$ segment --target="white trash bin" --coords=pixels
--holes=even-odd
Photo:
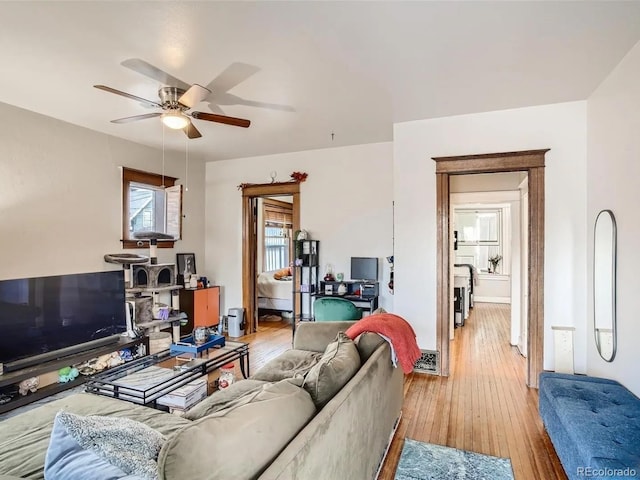
[[[244,308],[229,308],[227,323],[228,327],[228,337],[239,337],[244,335]]]

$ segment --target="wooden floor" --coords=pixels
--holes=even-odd
[[[405,437],[423,441],[511,459],[516,480],[567,479],[538,414],[538,391],[525,386],[525,371],[526,361],[509,342],[509,305],[477,303],[464,327],[456,329],[456,338],[451,345],[451,375],[447,378],[424,374],[414,373],[405,377],[405,398],[402,418],[379,477],[382,480],[393,480]],[[251,367],[253,371],[291,346],[291,326],[280,322],[263,322],[256,333],[241,338],[251,343],[250,352]]]

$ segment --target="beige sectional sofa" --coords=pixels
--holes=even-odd
[[[228,479],[257,478],[261,480],[290,479],[371,479],[375,477],[400,415],[403,398],[403,374],[401,369],[392,367],[390,347],[382,338],[372,333],[363,334],[354,341],[360,366],[343,387],[328,399],[327,390],[317,375],[328,375],[324,362],[339,362],[329,375],[331,383],[339,380],[345,369],[335,350],[343,346],[334,341],[338,332],[346,330],[353,322],[302,323],[297,330],[293,347],[258,371],[252,379],[238,382],[232,388],[213,395],[191,410],[186,418],[118,400],[85,393],[73,395],[50,403],[0,423],[0,480],[19,478],[42,479],[46,453],[55,415],[61,409],[81,415],[101,415],[130,418],[161,432],[167,438],[158,457],[159,479]],[[302,377],[279,379],[308,371],[304,387]],[[313,374],[318,384],[308,385]]]

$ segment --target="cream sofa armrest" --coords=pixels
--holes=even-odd
[[[17,477],[9,475],[0,474],[0,480],[23,480],[22,477]]]
[[[318,352],[324,352],[328,344],[335,340],[338,332],[345,331],[356,322],[352,321],[336,321],[334,322],[301,322],[296,328],[293,344],[294,349]]]

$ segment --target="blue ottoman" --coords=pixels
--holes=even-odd
[[[540,376],[539,389],[539,409],[542,420],[568,477],[572,480],[583,480],[588,477],[602,479],[631,478],[640,478],[640,400],[628,390],[616,381],[594,377],[543,372]]]

